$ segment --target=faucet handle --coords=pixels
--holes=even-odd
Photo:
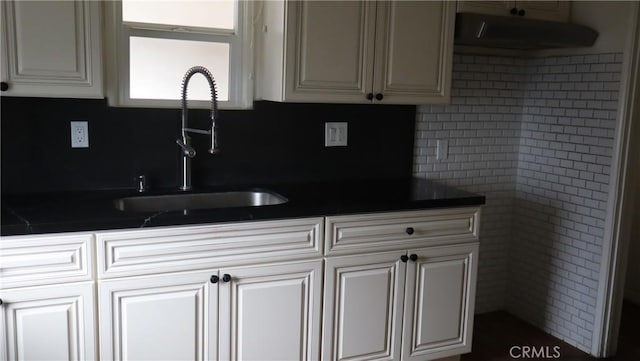
[[[209,150],[207,151],[211,154],[215,154],[219,152],[217,138],[217,133],[215,130],[215,124],[212,124],[212,126],[210,132],[210,141],[211,141]]]
[[[136,177],[138,187],[137,191],[141,193],[146,191],[147,185],[146,180],[146,176],[144,175],[140,175]]]
[[[191,158],[195,157],[196,153],[195,149],[188,144],[185,144],[181,139],[177,139],[176,142],[179,145],[183,152],[185,156]]]

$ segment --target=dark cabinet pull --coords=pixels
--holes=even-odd
[[[411,254],[409,257],[411,261],[415,262],[415,260],[416,262],[418,258],[417,254]]]
[[[366,99],[369,100],[373,100],[373,93],[369,93],[366,95]]]
[[[400,258],[400,260],[404,263],[406,263],[408,260],[409,259],[407,255],[402,255]]]
[[[228,274],[224,274],[222,280],[224,280],[222,281],[226,283],[230,281],[231,281],[231,276]]]
[[[3,91],[7,91],[9,88],[9,84],[6,82],[0,82],[0,90]]]
[[[406,228],[405,232],[407,233],[405,234],[412,235],[414,232],[414,228],[412,227],[408,227],[409,228]]]
[[[525,10],[522,9],[518,11],[518,15],[521,16],[525,16]]]
[[[4,304],[3,303],[2,299],[0,299],[0,305]]]
[[[375,96],[376,100],[380,101],[383,100],[383,94],[381,93],[377,93]]]
[[[511,15],[517,15],[518,11],[518,9],[514,7],[514,8],[511,9],[510,12]]]
[[[219,279],[220,278],[216,275],[212,275],[210,279],[210,282],[214,284],[217,283],[218,283]]]

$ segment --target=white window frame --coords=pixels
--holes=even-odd
[[[229,89],[227,101],[218,101],[220,109],[248,109],[252,107],[253,97],[253,49],[252,45],[253,37],[253,1],[237,0],[235,8],[234,29],[217,29],[128,22],[124,23],[122,19],[122,1],[113,1],[105,2],[105,37],[107,85],[106,92],[110,106],[157,108],[180,108],[180,100],[152,99],[131,99],[129,91],[129,74],[130,70],[129,41],[130,36],[140,36],[150,38],[171,39],[216,42],[226,43],[230,45],[229,64]],[[189,108],[210,108],[210,101],[189,100]],[[179,93],[180,84],[176,84],[176,93]]]

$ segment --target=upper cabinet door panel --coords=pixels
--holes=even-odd
[[[524,16],[527,18],[554,21],[568,22],[570,13],[570,3],[567,1],[518,1],[516,4],[518,9],[526,11]]]
[[[494,15],[509,15],[510,10],[516,6],[514,1],[457,1],[457,12],[467,12],[487,14]]]
[[[457,12],[468,12],[492,15],[511,16],[512,9],[516,9],[516,13],[526,18],[553,21],[568,22],[570,13],[570,5],[569,1],[529,1],[526,0],[522,1],[457,1]]]
[[[8,68],[3,71],[3,81],[9,83],[9,89],[2,95],[68,97],[102,97],[100,46],[100,3],[91,1],[3,1],[3,40],[5,44],[3,64]]]
[[[423,1],[395,1],[393,2],[379,2],[377,11],[378,25],[376,32],[376,54],[375,91],[384,94],[383,103],[413,103],[417,104],[448,101],[451,69],[455,13],[455,2]]]
[[[18,79],[33,77],[50,78],[55,82],[58,78],[77,79],[81,80],[86,79],[86,66],[84,55],[77,50],[86,47],[84,36],[84,4],[69,1],[57,2],[15,2],[12,7],[15,21],[13,27],[15,44],[15,58],[14,77]],[[47,53],[47,57],[42,57],[43,53]]]
[[[288,32],[288,48],[295,50],[289,52],[287,62],[291,65],[287,69],[289,78],[294,80],[287,85],[293,87],[287,91],[289,97],[295,98],[297,93],[302,93],[301,97],[308,97],[304,92],[315,93],[330,100],[339,92],[338,98],[342,100],[349,99],[359,102],[365,101],[364,95],[371,87],[375,25],[375,2],[347,1],[296,1],[288,3],[288,17],[295,20],[289,25]]]

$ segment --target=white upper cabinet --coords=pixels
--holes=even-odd
[[[553,21],[568,22],[570,13],[570,5],[569,1],[458,1],[457,12],[469,12],[493,15],[510,16],[521,16],[526,18]]]
[[[101,1],[66,1],[3,1],[1,5],[2,10],[2,75],[2,96],[8,96],[103,98],[101,48]]]
[[[455,4],[451,2],[397,1],[268,1],[263,3],[262,16],[263,22],[258,35],[260,43],[257,66],[257,93],[259,98],[275,101],[310,102],[416,104],[448,102],[449,96],[454,25]]]

